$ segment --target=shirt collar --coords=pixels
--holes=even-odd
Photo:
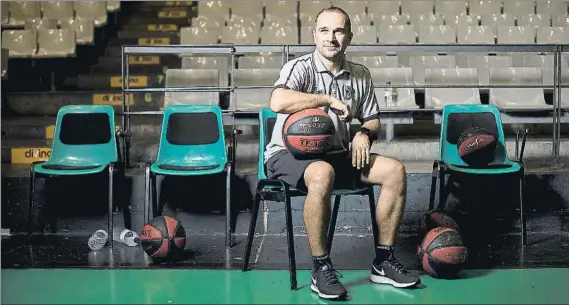
[[[317,72],[322,73],[326,72],[331,73],[324,65],[321,60],[319,56],[317,55],[317,51],[314,51],[313,56],[313,60],[315,64]],[[344,73],[351,73],[351,69],[350,65],[344,57],[341,68],[337,75],[340,75]]]

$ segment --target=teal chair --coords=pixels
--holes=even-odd
[[[285,203],[285,216],[287,231],[290,282],[292,291],[297,289],[296,266],[291,206],[290,197],[305,196],[305,193],[292,187],[280,180],[267,178],[264,161],[265,148],[271,137],[277,114],[266,107],[259,112],[260,132],[260,136],[258,166],[258,183],[256,189],[248,235],[242,268],[242,271],[247,271],[254,237],[260,202],[266,200],[276,201]],[[374,240],[376,245],[378,235],[375,215],[376,207],[373,186],[370,185],[360,189],[336,189],[331,193],[334,197],[334,205],[332,215],[328,229],[327,248],[331,250],[337,216],[342,196],[347,195],[368,195]]]
[[[156,205],[158,201],[156,197],[156,179],[157,175],[170,176],[198,176],[219,174],[225,171],[227,176],[226,185],[226,209],[227,224],[226,248],[231,247],[231,239],[230,222],[231,178],[232,164],[228,158],[223,126],[222,112],[220,106],[210,105],[172,105],[165,108],[163,118],[157,158],[155,162],[146,165],[145,178],[145,197],[144,218],[147,223],[162,212]],[[236,140],[232,137],[233,145]]]
[[[495,105],[447,105],[443,109],[441,127],[438,159],[434,161],[429,204],[429,210],[434,209],[437,180],[440,179],[439,188],[439,199],[438,208],[443,209],[448,196],[447,187],[453,183],[450,179],[453,174],[478,175],[514,175],[519,181],[519,195],[521,228],[521,241],[524,247],[527,243],[526,220],[523,199],[524,199],[525,181],[523,154],[526,138],[529,131],[525,130],[521,144],[521,150],[518,149],[520,141],[520,132],[516,139],[516,160],[512,160],[508,157],[500,111]],[[486,128],[498,138],[498,143],[494,159],[486,167],[472,167],[465,163],[458,154],[457,145],[458,139],[463,131],[474,126]],[[448,176],[449,181],[445,182]]]
[[[109,185],[108,212],[108,228],[109,236],[113,236],[113,193],[115,170],[122,174],[124,173],[121,164],[118,140],[115,131],[115,116],[113,108],[107,105],[72,105],[63,107],[58,111],[51,152],[48,161],[35,162],[31,165],[30,174],[29,211],[29,235],[33,233],[34,225],[33,216],[35,193],[35,179],[41,176],[49,177],[58,176],[73,176],[97,174],[107,170]],[[113,243],[109,242],[111,248]]]

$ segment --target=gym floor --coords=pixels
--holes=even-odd
[[[232,251],[233,258],[232,270],[224,270],[223,235],[187,235],[187,257],[176,263],[155,263],[138,247],[129,247],[115,243],[115,248],[92,252],[85,246],[88,236],[55,234],[57,235],[15,236],[2,238],[2,303],[11,304],[96,304],[133,304],[247,303],[254,304],[283,303],[293,304],[324,303],[309,288],[311,262],[304,236],[295,236],[298,277],[298,290],[291,292],[290,287],[285,236],[281,234],[256,237],[251,258],[251,271],[240,272],[245,235],[238,235]],[[519,236],[515,234],[490,234],[477,237],[486,246],[477,248],[469,247],[469,262],[458,278],[451,280],[435,279],[421,272],[416,262],[416,248],[415,237],[402,235],[397,242],[396,255],[413,272],[421,274],[423,284],[415,289],[400,289],[368,282],[372,250],[372,236],[337,235],[334,240],[332,259],[350,293],[349,303],[452,303],[456,304],[477,303],[541,303],[569,304],[569,295],[566,289],[569,278],[567,255],[569,248],[569,237],[564,233],[531,233],[529,246],[523,251],[519,244]],[[352,251],[367,248],[371,251]]]

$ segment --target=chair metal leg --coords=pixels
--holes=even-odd
[[[290,197],[288,193],[288,188],[286,185],[284,189],[285,205],[286,221],[287,233],[287,237],[289,260],[289,268],[291,287],[292,290],[296,290],[297,288],[296,269],[296,265],[294,244],[294,240],[292,219],[291,202]]]
[[[434,204],[436,192],[437,180],[440,173],[438,169],[439,166],[437,161],[433,162],[432,175],[431,186],[430,190],[429,205],[428,210],[430,211],[434,209],[435,204]]]
[[[29,190],[28,211],[28,234],[31,236],[33,233],[34,227],[33,212],[35,208],[35,185],[36,175],[34,170],[33,169],[33,163],[30,168],[30,181]]]
[[[373,187],[369,189],[368,195],[369,205],[370,209],[371,223],[374,241],[374,249],[376,248],[379,243],[378,239],[379,237],[379,229],[377,221],[376,204]]]
[[[113,220],[114,220],[113,213],[113,208],[114,206],[113,201],[114,197],[113,194],[114,188],[113,190],[114,174],[114,166],[112,163],[108,168],[109,179],[108,192],[109,190],[108,199],[108,220],[109,248],[113,248],[114,225]]]
[[[149,219],[148,221],[158,216],[158,208],[159,204],[157,188],[157,175],[151,172],[150,172],[151,194]]]
[[[525,186],[525,175],[523,167],[520,173],[519,193],[520,209],[521,233],[521,237],[522,247],[525,247],[527,244],[527,228],[525,208],[524,202]]]
[[[328,227],[327,242],[327,249],[329,253],[331,250],[334,235],[335,229],[335,225],[337,220],[337,216],[339,208],[341,201],[341,195],[336,195],[334,201],[334,203],[331,217],[330,222]]]
[[[445,204],[447,196],[446,191],[446,177],[445,168],[444,170],[443,166],[439,166],[439,180],[440,178],[439,185],[439,203],[438,208],[443,208]]]
[[[231,171],[232,169],[231,164],[228,164],[226,175],[226,233],[226,240],[225,244],[226,258],[226,268],[229,269],[231,268],[231,247],[232,243],[231,222]]]
[[[250,255],[254,237],[256,226],[257,219],[260,206],[261,197],[258,189],[257,191],[254,200],[248,235],[246,244],[245,248],[245,252],[243,260],[242,271],[247,271],[250,258]]]
[[[150,177],[150,165],[147,164],[145,168],[145,192],[144,209],[144,213],[143,218],[144,216],[144,222],[147,223],[150,219],[150,198],[151,194]]]

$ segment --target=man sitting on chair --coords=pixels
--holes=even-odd
[[[377,206],[378,244],[372,266],[370,279],[376,283],[390,284],[396,287],[410,287],[420,283],[420,278],[410,274],[394,255],[393,247],[404,210],[406,191],[406,173],[403,164],[397,160],[370,153],[370,137],[378,135],[380,127],[378,106],[370,73],[366,67],[346,60],[344,53],[352,38],[350,17],[339,7],[330,7],[320,12],[316,18],[316,25],[313,33],[316,51],[287,62],[282,68],[270,101],[270,108],[278,114],[270,143],[266,146],[265,161],[268,178],[279,179],[292,186],[307,192],[304,207],[304,219],[314,266],[312,273],[311,289],[323,298],[344,298],[347,294],[334,269],[327,248],[327,232],[331,211],[331,192],[334,188],[363,186],[363,183],[382,186]],[[334,123],[336,130],[334,142],[335,153],[323,159],[297,160],[285,148],[282,139],[283,125],[289,114],[312,108],[321,108],[328,112]],[[352,116],[362,121],[362,128],[351,141],[351,154],[349,129]]]

